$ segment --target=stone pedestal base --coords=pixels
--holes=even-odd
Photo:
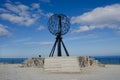
[[[79,57],[48,57],[50,58],[45,58],[44,67],[45,71],[54,72],[71,72],[69,73],[76,72],[80,72],[80,64]]]

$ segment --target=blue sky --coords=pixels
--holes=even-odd
[[[67,34],[63,36],[63,40],[70,55],[73,56],[78,56],[82,55],[86,56],[87,55],[94,56],[115,55],[120,55],[120,1],[118,0],[0,0],[0,57],[36,57],[40,54],[44,57],[48,56],[50,52],[55,40],[55,36],[51,34],[48,30],[48,28],[47,23],[50,16],[56,13],[61,13],[66,15],[70,18],[71,26],[70,30]],[[65,55],[64,52],[63,50],[63,54]]]

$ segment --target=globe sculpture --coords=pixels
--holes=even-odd
[[[69,31],[70,27],[70,21],[68,17],[62,14],[55,14],[51,16],[48,21],[48,29],[50,32],[51,33],[56,36],[56,40],[51,51],[49,55],[49,57],[52,57],[54,54],[56,46],[57,46],[57,56],[62,56],[61,46],[62,47],[63,45],[63,49],[64,49],[67,56],[69,56],[69,54],[66,48],[62,39],[62,35],[64,35]]]

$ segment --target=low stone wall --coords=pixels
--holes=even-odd
[[[44,58],[31,58],[27,60],[22,63],[21,67],[36,67],[43,68],[44,66]]]
[[[41,58],[31,58],[22,63],[21,67],[35,67],[42,68],[46,71],[51,72],[67,72],[71,73],[76,72],[81,72],[81,70],[83,70],[88,67],[88,69],[91,65],[91,67],[98,66],[105,67],[105,65],[101,64],[96,60],[93,60],[95,59],[89,56],[80,56],[78,57],[55,57]]]
[[[89,56],[80,56],[78,57],[79,59],[81,69],[82,67],[95,66],[99,66],[100,63],[96,60],[93,58]]]

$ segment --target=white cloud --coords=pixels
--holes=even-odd
[[[120,4],[116,4],[107,6],[103,7],[100,7],[96,8],[89,12],[87,12],[82,15],[74,17],[71,18],[71,23],[74,24],[78,24],[81,26],[77,29],[73,31],[75,32],[83,32],[96,29],[97,28],[102,29],[104,28],[117,29],[120,27],[120,17],[119,19],[120,13]]]
[[[46,28],[42,25],[40,25],[37,30],[39,30],[40,31],[45,29]]]
[[[24,43],[22,42],[27,42],[31,40],[33,38],[29,37],[27,38],[23,38],[12,41],[15,43],[22,43],[20,42]]]
[[[40,17],[42,13],[42,10],[38,7],[40,7],[39,4],[35,3],[33,3],[32,7],[19,3],[11,4],[13,3],[8,3],[4,4],[6,8],[7,9],[3,8],[0,8],[0,11],[3,13],[0,13],[0,18],[5,19],[3,20],[7,20],[13,23],[19,24],[20,25],[29,26],[35,23]],[[35,9],[36,7],[37,9],[38,10]]]
[[[13,5],[9,3],[6,3],[5,6],[9,11],[16,13],[20,13],[20,11],[16,5]]]
[[[38,44],[43,45],[50,45],[54,43],[52,42],[41,42]]]
[[[77,37],[73,36],[75,37],[66,38],[65,40],[80,40],[93,38],[97,38],[97,35],[93,34],[86,34],[88,35],[80,36],[75,36]]]
[[[32,5],[33,9],[39,9],[40,7],[41,6],[37,3],[33,3]]]
[[[0,7],[0,12],[4,12],[4,13],[8,12],[8,10],[1,8]]]
[[[81,26],[77,29],[72,31],[73,33],[76,32],[82,32],[90,30],[88,26]]]
[[[29,26],[35,22],[35,19],[33,18],[26,17],[18,16],[11,14],[7,14],[5,13],[0,15],[2,19],[3,18],[5,20],[7,20],[11,22],[16,23],[22,25]]]
[[[54,43],[49,41],[47,42],[28,42],[24,44],[33,45],[50,45]]]
[[[5,26],[1,24],[0,25],[0,37],[12,35],[11,34],[7,29],[7,26]]]
[[[54,14],[52,13],[47,13],[46,15],[48,18]]]

